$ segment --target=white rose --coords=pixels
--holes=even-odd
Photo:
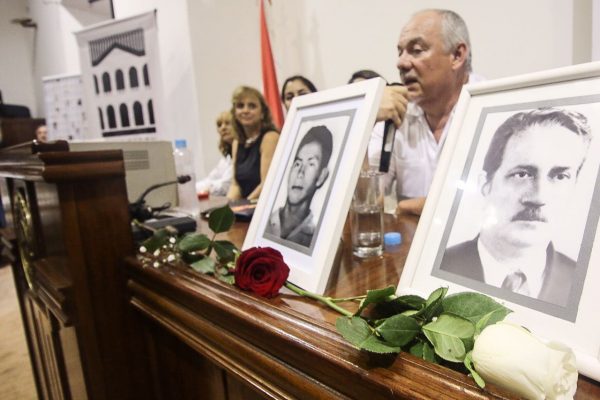
[[[575,394],[578,376],[574,353],[567,347],[556,342],[544,343],[522,327],[505,322],[500,322],[485,328],[475,341],[472,356],[475,369],[486,382],[491,382],[514,392],[527,399],[557,399],[572,399]]]

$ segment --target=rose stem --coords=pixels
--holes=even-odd
[[[302,296],[314,299],[321,302],[343,315],[350,317],[354,315],[354,314],[347,310],[341,307],[334,303],[330,297],[325,297],[302,289],[296,286],[289,282],[285,282],[285,286],[292,291]]]

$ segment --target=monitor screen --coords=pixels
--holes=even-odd
[[[122,150],[125,164],[126,182],[129,202],[134,202],[147,188],[152,185],[175,180],[176,176],[175,165],[173,155],[173,147],[169,141],[135,141],[131,142],[115,141],[79,141],[69,143],[71,151]],[[178,206],[177,195],[177,186],[173,184],[159,188],[149,193],[145,198],[147,205],[155,207],[161,206],[168,202],[173,207]]]

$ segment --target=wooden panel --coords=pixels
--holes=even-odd
[[[64,365],[62,355],[62,349],[60,344],[59,331],[60,327],[55,318],[48,314],[43,304],[39,302],[33,297],[28,295],[26,301],[31,316],[30,323],[30,327],[35,338],[36,352],[36,363],[45,399],[70,399],[71,397],[68,390],[67,375]]]
[[[264,394],[258,392],[248,385],[243,381],[230,374],[226,374],[227,390],[227,395],[228,400],[260,400],[265,398]]]
[[[226,400],[224,371],[217,367],[214,363],[193,350],[181,341],[156,326],[149,325],[146,337],[149,351],[151,355],[154,390],[158,399],[195,399],[202,398],[214,400]]]
[[[5,118],[0,120],[0,147],[8,147],[35,139],[35,131],[38,126],[44,124],[46,120],[39,118]]]

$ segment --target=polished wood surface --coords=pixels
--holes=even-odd
[[[431,364],[405,353],[386,356],[376,356],[355,349],[341,338],[334,326],[338,314],[312,300],[301,297],[284,288],[275,299],[264,299],[239,290],[208,276],[201,275],[183,265],[157,268],[144,268],[132,257],[128,262],[130,276],[129,287],[132,294],[132,304],[153,326],[153,340],[164,349],[169,346],[162,336],[175,337],[199,355],[197,369],[207,358],[224,370],[224,378],[233,387],[240,382],[247,393],[233,398],[248,398],[250,393],[258,398],[297,398],[301,399],[348,398],[467,399],[514,398],[511,394],[490,384],[482,391],[465,375],[442,366]],[[334,267],[326,292],[328,296],[343,297],[363,294],[368,289],[397,285],[418,220],[415,216],[385,216],[386,231],[400,231],[405,241],[395,252],[386,252],[382,257],[365,260],[356,259],[350,253],[348,225],[344,229],[341,263]],[[576,399],[600,398],[600,385],[581,376]],[[241,247],[249,223],[238,222],[228,233],[219,235],[220,239],[230,240]],[[199,230],[208,233],[207,221],[200,221]],[[196,382],[192,372],[189,382]],[[162,333],[155,326],[163,327]]]
[[[224,370],[223,378],[229,385],[231,398],[297,398],[302,399],[345,398],[476,399],[493,398],[510,399],[512,395],[492,385],[482,391],[465,375],[442,366],[431,364],[405,353],[387,356],[378,356],[359,351],[344,341],[334,328],[337,313],[309,299],[303,298],[283,288],[280,295],[273,299],[263,299],[223,283],[211,277],[199,274],[183,265],[157,268],[144,268],[132,257],[128,262],[133,306],[152,323],[154,344],[161,343],[161,349],[170,347],[162,337],[176,338],[198,354],[197,369],[207,358]],[[393,252],[385,252],[382,257],[360,260],[350,254],[348,223],[344,228],[341,262],[333,268],[326,295],[344,297],[362,294],[368,289],[397,285],[418,221],[417,216],[385,216],[385,231],[400,231],[404,239],[401,246]],[[600,399],[600,384],[581,376],[576,399]],[[249,223],[237,222],[230,231],[217,237],[232,241],[241,248]],[[199,231],[210,233],[205,220],[199,222]],[[192,372],[189,382],[197,382]],[[207,207],[215,201],[202,203]],[[240,389],[246,393],[236,395]]]

